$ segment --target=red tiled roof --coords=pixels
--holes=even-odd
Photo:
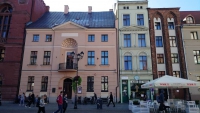
[[[190,16],[194,17],[195,23],[193,24],[200,24],[200,11],[180,11],[180,15],[182,24],[187,24],[185,23],[187,22],[182,20],[189,15],[192,15]]]

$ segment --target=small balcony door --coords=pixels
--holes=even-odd
[[[73,55],[72,57],[71,52],[67,52],[66,59],[66,69],[73,69]]]

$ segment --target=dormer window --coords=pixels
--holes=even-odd
[[[189,24],[190,24],[194,23],[193,18],[190,16],[186,18],[186,22]]]

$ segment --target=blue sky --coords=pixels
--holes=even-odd
[[[117,1],[115,0],[44,0],[46,4],[50,6],[50,11],[64,11],[64,5],[69,5],[69,10],[72,11],[86,11],[88,10],[88,6],[92,6],[92,10],[95,11],[108,11],[109,9],[113,9],[113,4]],[[149,2],[149,7],[152,8],[158,8],[177,7],[181,7],[180,9],[181,11],[190,10],[199,10],[200,12],[200,0],[148,0]],[[127,1],[129,0],[124,0]]]

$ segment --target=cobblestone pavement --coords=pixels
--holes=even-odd
[[[74,105],[73,104],[69,104],[67,109],[66,113],[130,113],[132,112],[128,110],[128,104],[116,104],[116,105],[114,108],[111,104],[108,108],[104,103],[103,108],[104,109],[96,109],[96,105],[89,105],[91,104],[85,105],[78,105],[78,109],[73,109]],[[20,106],[17,104],[11,104],[3,103],[2,107],[1,105],[0,108],[0,113],[37,113],[38,108],[37,107],[25,108],[24,106]],[[45,108],[46,109],[46,113],[52,113],[57,110],[57,104],[47,104]]]

